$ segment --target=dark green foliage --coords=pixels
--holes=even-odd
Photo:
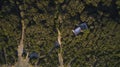
[[[61,32],[62,39],[63,55],[64,64],[65,66],[70,63],[70,61],[74,58],[75,58],[73,62],[71,62],[71,67],[91,67],[89,66],[98,67],[119,67],[120,65],[120,35],[120,18],[120,1],[118,0],[23,0],[17,0],[16,2],[13,0],[1,0],[0,3],[0,64],[13,64],[18,61],[17,60],[17,45],[18,45],[20,41],[21,31],[21,23],[20,25],[21,18],[19,14],[19,11],[21,14],[23,19],[25,20],[25,34],[24,45],[25,43],[24,50],[25,50],[30,53],[34,52],[38,53],[40,58],[38,59],[32,59],[31,58],[30,63],[34,65],[35,63],[39,62],[38,65],[44,67],[55,67],[59,66],[59,62],[58,57],[59,48],[52,51],[51,52],[50,51],[54,46],[54,44],[57,40],[57,32],[56,28],[59,28]],[[74,29],[79,23],[80,22],[78,21],[87,22],[89,29],[85,31],[81,34],[75,37],[73,36],[72,29]],[[23,11],[21,13],[18,8]],[[19,6],[15,5],[17,4],[21,5]],[[42,58],[41,57],[41,56],[46,56]],[[51,54],[47,55],[49,53]]]
[[[21,30],[19,21],[19,17],[18,16],[11,13],[12,14],[7,15],[3,18],[0,18],[1,19],[0,22],[0,52],[2,53],[0,57],[1,60],[0,61],[2,63],[13,64],[17,59],[17,51],[16,51],[18,43],[19,43],[20,37],[20,32]],[[2,59],[4,59],[4,63],[3,60]]]

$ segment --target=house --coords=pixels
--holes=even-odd
[[[88,27],[86,23],[81,23],[78,27],[71,31],[76,35],[77,35],[81,32],[84,32],[82,31],[88,29]]]
[[[88,29],[88,27],[86,23],[83,23],[78,26],[82,29],[80,30],[84,30]]]
[[[81,32],[81,28],[79,27],[78,27],[74,30],[71,31],[76,35],[77,35]]]

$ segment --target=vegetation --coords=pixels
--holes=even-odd
[[[120,35],[120,5],[120,1],[118,0],[0,0],[0,67],[8,66],[12,66],[21,67],[20,62],[24,63],[23,66],[23,67],[27,67],[24,64],[25,64],[31,67],[31,65],[34,67],[34,66],[43,67],[59,67],[57,66],[66,67],[119,67],[120,65]],[[81,22],[79,21],[86,22],[89,28],[89,29],[80,34],[80,35],[76,36],[72,33],[72,29],[74,29]],[[58,30],[60,31],[61,43],[61,44],[60,48],[56,48],[54,47],[54,43],[58,40],[59,36]],[[31,58],[30,60],[29,55],[33,52],[39,53],[38,54],[39,58]],[[20,52],[24,53],[21,56]],[[22,58],[21,62],[20,58]],[[21,46],[19,45],[22,44]]]

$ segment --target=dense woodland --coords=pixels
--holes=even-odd
[[[62,55],[64,67],[120,67],[120,0],[0,0],[0,67],[4,66],[8,67],[9,66],[14,66],[18,60],[19,56],[18,55],[18,49],[21,39],[22,32],[24,32],[24,36],[23,45],[24,49],[21,51],[23,51],[22,56],[24,59],[27,55],[29,59],[29,64],[34,67],[34,66],[43,67],[59,67],[57,66],[63,67],[60,64],[58,57],[58,53],[60,52],[60,48],[54,48],[54,45],[57,40],[58,36],[57,28],[61,31],[61,35]],[[77,36],[73,36],[75,35],[71,31],[82,22],[86,22],[88,26],[88,30],[85,31]],[[38,58],[29,58],[29,55],[34,52],[38,54]],[[22,23],[24,23],[24,31],[22,27]],[[16,67],[20,67],[18,64]]]

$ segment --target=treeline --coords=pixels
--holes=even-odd
[[[17,49],[20,41],[22,30],[21,19],[23,19],[25,23],[25,31],[24,46],[24,50],[23,57],[25,58],[27,51],[30,55],[32,52],[36,52],[38,54],[39,58],[31,58],[29,62],[31,63],[29,64],[45,67],[55,67],[59,66],[59,62],[57,53],[59,52],[59,48],[54,49],[51,53],[50,50],[54,47],[54,45],[57,40],[57,29],[55,28],[59,28],[61,32],[62,40],[62,46],[64,65],[65,67],[69,64],[73,67],[91,67],[89,66],[96,67],[119,67],[120,65],[120,34],[120,18],[120,1],[118,0],[0,0],[0,65],[14,65],[18,60],[18,55]],[[80,21],[85,22],[86,22],[90,30],[84,31],[84,33],[79,35],[75,37],[72,31],[80,22]],[[50,52],[49,56],[46,56],[48,53]],[[42,57],[41,59],[41,55],[46,57]]]

